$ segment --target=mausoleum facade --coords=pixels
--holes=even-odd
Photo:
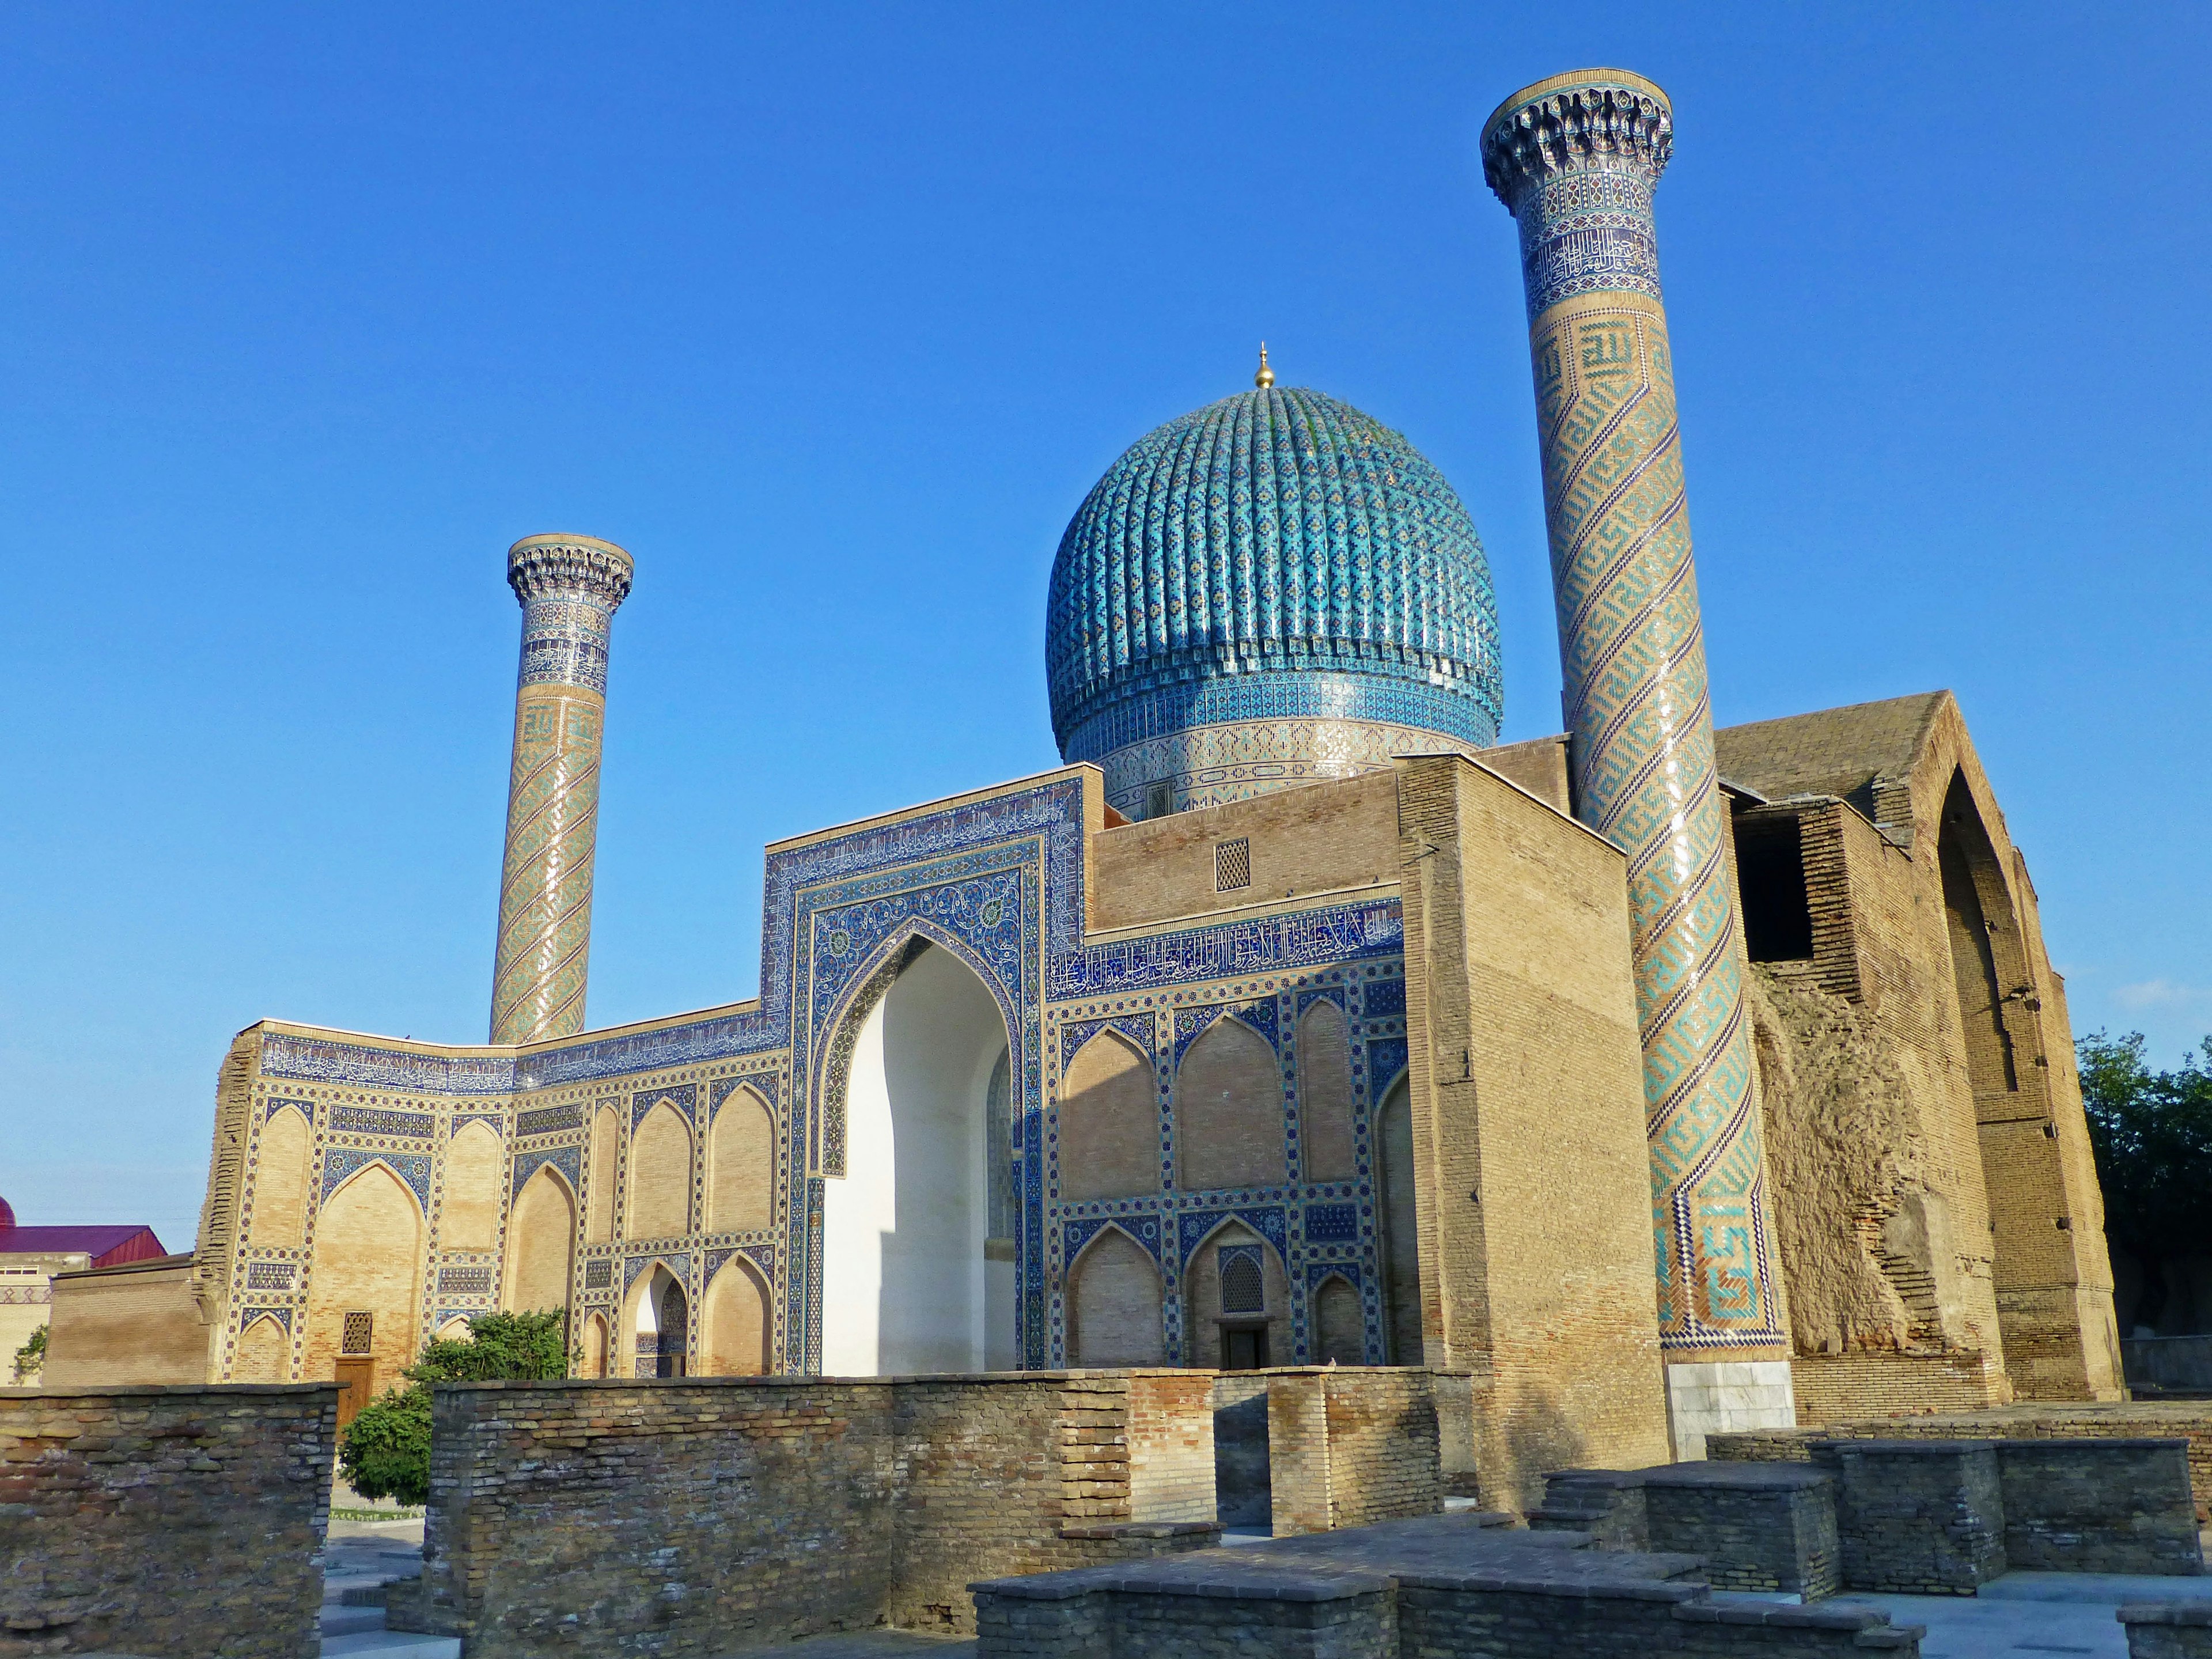
[[[1109,1366],[1424,1365],[1461,1375],[1486,1480],[1574,1463],[1626,1468],[1698,1453],[1705,1433],[1905,1407],[2118,1395],[2110,1278],[2064,1010],[2023,862],[1948,692],[1713,732],[1650,204],[1672,145],[1671,110],[1649,82],[1608,70],[1543,82],[1502,105],[1485,137],[1490,179],[1520,222],[1567,696],[1565,734],[1500,748],[1499,641],[1487,558],[1465,504],[1407,439],[1338,399],[1273,378],[1157,428],[1116,461],[1077,509],[1051,570],[1045,633],[1058,768],[769,847],[757,997],[629,1027],[584,1029],[592,861],[614,615],[636,574],[625,550],[588,537],[529,537],[508,559],[526,623],[489,1043],[435,1045],[263,1020],[238,1036],[220,1073],[209,1191],[191,1285],[206,1346],[176,1360],[180,1380],[391,1382],[427,1338],[491,1309],[563,1308],[580,1375],[896,1374]]]

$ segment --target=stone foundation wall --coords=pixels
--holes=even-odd
[[[467,1640],[472,1659],[594,1653],[620,1638],[629,1654],[705,1655],[876,1624],[959,1632],[974,1628],[967,1583],[980,1574],[1031,1574],[1182,1550],[1212,1542],[1210,1375],[1139,1371],[843,1380],[755,1378],[468,1384],[438,1388],[422,1622]]]
[[[2070,1407],[2017,1406],[1969,1413],[1868,1419],[1807,1428],[1718,1434],[1708,1437],[1708,1456],[1716,1460],[1804,1460],[1811,1442],[1820,1439],[2000,1439],[2178,1437],[2185,1440],[2191,1485],[2199,1526],[2212,1524],[2212,1401],[2088,1404]]]
[[[2004,1546],[2005,1522],[1995,1443],[1984,1441],[1941,1442],[1870,1441],[1824,1443],[1814,1449],[1813,1461],[1835,1471],[1837,1523],[1844,1583],[1851,1589],[1916,1595],[1971,1595],[2008,1570]]]
[[[0,1656],[123,1651],[163,1659],[309,1659],[318,1652],[322,1570],[338,1395],[334,1385],[150,1387],[0,1392]]]
[[[1999,1442],[1996,1455],[2004,1509],[2006,1554],[2013,1570],[2194,1575],[2204,1571],[2183,1443],[2170,1439],[2108,1439]]]
[[[2116,1614],[2125,1630],[2130,1659],[2212,1659],[2212,1602],[2160,1602],[2124,1605]]]

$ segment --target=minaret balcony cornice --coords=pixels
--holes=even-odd
[[[526,605],[536,599],[580,595],[598,601],[611,612],[620,606],[633,585],[634,564],[630,556],[619,546],[592,538],[576,536],[540,536],[520,540],[509,550],[507,579],[519,600]]]
[[[1510,210],[1516,213],[1528,189],[1571,173],[1597,171],[1641,173],[1647,185],[1656,183],[1670,160],[1673,137],[1671,106],[1658,86],[1627,72],[1600,70],[1559,76],[1526,88],[1505,100],[1486,124],[1480,145],[1486,181]]]

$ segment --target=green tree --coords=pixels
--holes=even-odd
[[[46,1354],[49,1327],[42,1323],[31,1334],[27,1340],[15,1351],[13,1359],[13,1376],[15,1382],[22,1383],[37,1377],[42,1370]]]
[[[431,1450],[432,1385],[442,1382],[554,1379],[567,1375],[566,1314],[560,1310],[533,1312],[495,1313],[471,1316],[469,1340],[434,1338],[427,1343],[420,1359],[403,1373],[408,1384],[390,1390],[360,1411],[341,1437],[338,1463],[352,1489],[372,1501],[388,1497],[407,1506],[427,1502]]]
[[[2173,1071],[2154,1071],[2145,1059],[2145,1039],[2138,1033],[2111,1040],[2101,1030],[2080,1039],[2077,1051],[2089,1132],[2105,1200],[2108,1242],[2134,1255],[2142,1268],[2143,1291],[2137,1321],[2154,1326],[2167,1298],[2167,1265],[2182,1257],[2212,1254],[2212,1036]]]

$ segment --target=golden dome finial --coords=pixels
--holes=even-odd
[[[1266,343],[1263,340],[1261,343],[1259,366],[1255,376],[1255,386],[1263,389],[1271,388],[1274,383],[1275,376],[1268,363]]]

